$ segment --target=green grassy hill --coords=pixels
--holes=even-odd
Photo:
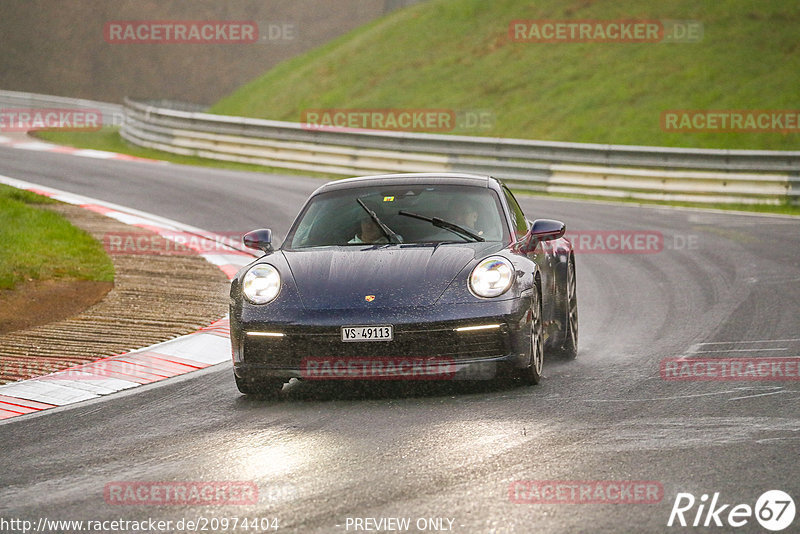
[[[800,149],[800,133],[672,133],[661,130],[661,111],[680,109],[800,109],[800,38],[800,4],[793,0],[669,0],[594,0],[431,0],[379,19],[311,52],[281,64],[217,103],[211,112],[300,122],[303,110],[318,108],[443,108],[458,111],[484,110],[494,115],[493,127],[458,131],[464,134],[582,142],[726,148]],[[701,21],[705,33],[700,43],[538,43],[512,42],[508,25],[514,19],[664,19]]]

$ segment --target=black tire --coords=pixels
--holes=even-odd
[[[282,389],[284,382],[282,379],[265,379],[257,381],[250,380],[238,377],[234,374],[236,385],[239,391],[245,395],[259,396],[263,397],[276,396]]]
[[[574,257],[571,254],[568,264],[568,269],[566,277],[566,295],[567,305],[565,311],[564,328],[559,337],[561,342],[559,346],[555,347],[552,351],[552,355],[563,360],[573,360],[577,357],[578,347],[578,313],[577,292],[576,273]]]
[[[544,357],[543,335],[542,308],[541,288],[537,281],[534,294],[535,296],[535,301],[532,306],[531,332],[530,339],[530,365],[519,372],[519,378],[527,385],[535,385],[539,383],[542,377],[542,373]]]

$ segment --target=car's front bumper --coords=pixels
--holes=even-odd
[[[269,313],[266,308],[249,305],[231,310],[231,336],[234,370],[237,376],[250,380],[273,378],[342,379],[401,379],[416,380],[445,379],[486,379],[527,366],[530,343],[530,300],[524,297],[509,300],[425,307],[360,310],[307,310],[298,308]],[[341,341],[341,327],[348,325],[387,325],[393,325],[394,337],[393,341],[345,342]],[[488,325],[500,325],[494,328],[457,330],[464,327],[480,327]],[[328,368],[328,374],[313,371]]]

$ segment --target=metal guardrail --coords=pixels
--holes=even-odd
[[[346,175],[386,172],[474,172],[494,175],[522,189],[623,198],[713,202],[774,203],[800,199],[800,152],[692,149],[534,141],[527,140],[379,131],[333,131],[316,129],[297,123],[217,115],[158,107],[126,99],[126,119],[120,134],[129,142],[175,153],[282,168]]]
[[[103,125],[110,126],[122,126],[124,118],[124,109],[122,105],[118,104],[50,95],[44,95],[14,91],[0,90],[0,105],[4,108],[54,108],[77,109],[92,109],[100,111],[103,117]]]
[[[384,131],[330,131],[314,129],[298,123],[207,114],[197,111],[197,106],[177,106],[166,101],[143,102],[126,99],[124,106],[94,101],[0,90],[0,105],[11,107],[86,107],[103,110],[104,124],[121,125],[120,134],[130,143],[174,153],[281,168],[340,175],[357,175],[390,172],[471,172],[495,175],[517,188],[535,191],[623,198],[732,203],[778,203],[800,201],[800,151],[725,150],[590,144]]]

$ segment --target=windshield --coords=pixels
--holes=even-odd
[[[401,214],[401,212],[410,213],[432,219],[437,218],[467,230],[486,241],[506,241],[508,234],[497,195],[491,190],[481,187],[442,185],[394,186],[348,189],[316,195],[306,207],[287,236],[286,243],[290,249],[326,246],[345,246],[395,243],[414,244],[452,242],[473,242],[478,240],[462,232],[454,231],[423,219]],[[398,239],[388,236],[361,203],[374,213],[380,222],[397,235]]]

